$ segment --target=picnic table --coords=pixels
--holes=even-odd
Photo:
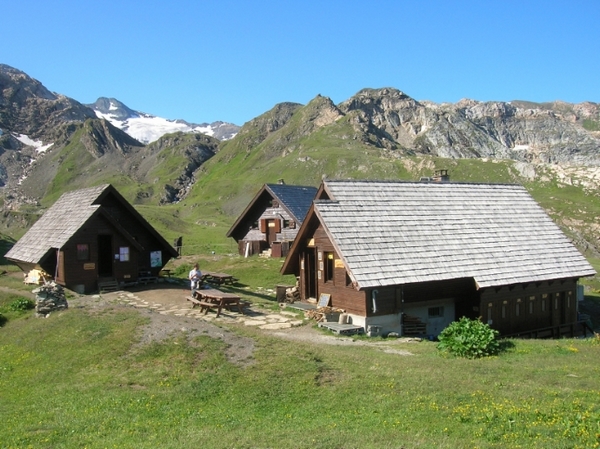
[[[219,317],[223,308],[229,310],[233,307],[237,307],[237,312],[244,314],[243,310],[248,304],[242,301],[240,296],[231,293],[225,292],[215,289],[202,289],[194,291],[192,296],[187,297],[188,301],[192,302],[192,307],[200,306],[200,311],[207,314],[210,309],[216,309],[217,313],[216,316]]]
[[[223,273],[209,272],[204,272],[202,276],[202,281],[208,283],[220,285],[225,284],[232,284],[238,280],[230,274]]]

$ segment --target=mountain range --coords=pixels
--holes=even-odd
[[[51,92],[41,83],[15,68],[0,64],[0,195],[5,213],[4,220],[15,220],[21,212],[48,206],[64,191],[105,182],[113,183],[133,204],[150,206],[181,205],[176,214],[195,222],[203,221],[199,209],[204,215],[232,217],[239,213],[263,183],[285,178],[286,182],[316,186],[322,178],[412,179],[430,174],[435,167],[450,168],[453,180],[487,182],[546,182],[575,187],[584,194],[597,198],[600,179],[600,105],[592,102],[573,104],[564,102],[534,103],[521,100],[508,102],[482,102],[471,100],[440,104],[416,100],[396,88],[364,89],[339,104],[334,104],[328,97],[319,95],[305,105],[284,101],[240,127],[222,122],[197,125],[180,120],[170,121],[133,110],[113,98],[101,98],[92,105],[85,105],[63,95]],[[556,207],[549,198],[546,209]],[[594,220],[584,220],[587,227]]]
[[[95,103],[86,105],[95,111],[98,118],[105,119],[143,144],[147,144],[157,140],[164,135],[175,132],[194,133],[201,133],[215,138],[219,140],[228,140],[234,137],[240,127],[230,123],[219,121],[211,123],[193,124],[180,119],[172,120],[137,111],[132,110],[117,99],[101,97]]]

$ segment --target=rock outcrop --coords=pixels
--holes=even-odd
[[[37,316],[47,317],[51,312],[64,310],[68,308],[68,304],[66,298],[63,287],[53,282],[48,282],[37,288],[32,291],[36,296],[36,303],[35,307]]]

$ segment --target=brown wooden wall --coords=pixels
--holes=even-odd
[[[507,287],[486,289],[481,292],[480,313],[483,322],[489,322],[491,327],[506,335],[536,329],[572,323],[577,321],[577,296],[576,292],[577,284],[575,280],[563,280],[551,282],[532,283]]]
[[[110,254],[110,275],[121,282],[132,282],[137,280],[141,270],[149,271],[156,276],[162,267],[150,268],[150,252],[162,249],[154,237],[146,229],[136,229],[132,235],[138,242],[147,245],[142,251],[108,220],[101,215],[97,215],[76,233],[61,249],[56,281],[60,284],[72,289],[83,284],[85,293],[89,293],[97,290],[98,277],[104,274],[99,272],[99,255],[102,250]],[[87,244],[89,248],[89,260],[77,260],[77,244]],[[129,247],[129,261],[115,260],[114,255],[119,253],[119,247]],[[44,264],[43,268],[50,273],[54,274],[56,267],[56,258],[53,254]],[[110,236],[111,240],[111,248],[99,248],[99,235]],[[163,251],[163,265],[170,259],[170,255]]]
[[[167,254],[160,241],[144,226],[140,225],[139,221],[133,217],[129,211],[121,202],[116,200],[109,196],[102,203],[102,207],[110,210],[110,214],[118,223],[144,250],[139,256],[138,261],[138,268],[147,270],[156,276],[160,271],[162,267],[158,267],[154,268],[150,267],[150,253],[154,251],[162,251],[163,257],[163,266],[167,263],[171,256]]]
[[[317,285],[317,299],[323,292],[331,295],[331,306],[359,315],[366,315],[366,308],[365,293],[357,290],[348,282],[346,271],[341,260],[335,251],[325,232],[320,225],[314,235],[314,242],[316,253],[316,261],[315,273],[311,274],[317,276],[316,287]],[[326,278],[327,261],[325,260],[327,252],[333,255],[331,266],[333,267],[333,274],[330,280]],[[306,276],[311,275],[308,273],[304,273],[300,276]],[[319,270],[321,273],[320,279],[318,274]],[[321,254],[321,260],[319,260],[319,254]]]
[[[103,217],[98,216],[77,232],[69,242],[62,248],[57,281],[69,288],[73,288],[78,285],[83,285],[86,293],[97,290],[99,262],[98,261],[100,249],[98,243],[98,235],[110,235],[112,248],[103,248],[104,251],[111,251],[112,276],[121,281],[132,281],[137,280],[140,267],[140,252],[126,239],[118,232],[116,228]],[[119,252],[119,247],[129,247],[130,253],[130,261],[124,262],[114,260],[114,254]],[[77,244],[89,244],[89,259],[84,261],[77,258]],[[144,266],[149,266],[149,263]]]

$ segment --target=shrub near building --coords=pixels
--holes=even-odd
[[[438,350],[457,356],[471,359],[495,355],[499,353],[500,347],[498,340],[499,333],[498,332],[479,320],[473,320],[463,317],[459,320],[452,323],[441,332],[438,337],[439,341]]]

